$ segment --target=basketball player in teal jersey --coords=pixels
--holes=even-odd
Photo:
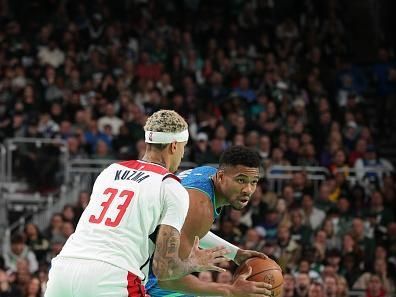
[[[235,209],[240,210],[246,206],[255,190],[259,179],[259,171],[260,159],[257,153],[245,147],[236,146],[228,149],[221,155],[218,169],[208,166],[199,167],[185,171],[179,174],[182,184],[188,190],[190,203],[187,216],[181,231],[181,242],[179,252],[180,257],[184,258],[188,256],[194,243],[195,236],[201,237],[200,246],[204,248],[220,245],[224,246],[231,251],[227,256],[238,264],[251,257],[257,257],[267,258],[264,254],[255,251],[243,250],[223,240],[209,231],[214,221],[220,214],[222,207],[228,205]],[[190,297],[194,295],[241,297],[248,297],[271,296],[270,285],[265,283],[246,281],[251,271],[241,276],[231,285],[225,284],[203,282],[193,275],[188,275],[180,279],[175,280],[158,282],[152,273],[146,286],[147,293],[152,297]]]

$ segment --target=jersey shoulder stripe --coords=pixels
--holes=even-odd
[[[162,175],[166,175],[166,174],[170,173],[167,169],[159,165],[151,163],[144,162],[136,160],[131,160],[129,161],[123,161],[116,164],[118,164],[122,166],[124,166],[131,169],[142,171],[147,171],[155,173]]]

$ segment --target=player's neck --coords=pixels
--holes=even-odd
[[[146,152],[144,156],[140,159],[143,161],[156,164],[164,167],[168,169],[169,169],[169,167],[166,162],[166,161],[161,154],[156,153]]]
[[[221,193],[219,190],[220,188],[218,184],[217,176],[215,175],[211,177],[214,186],[215,196],[215,201],[214,206],[216,209],[226,205],[228,204],[226,199],[225,198]]]

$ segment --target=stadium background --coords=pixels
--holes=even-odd
[[[90,186],[101,169],[113,160],[138,158],[144,150],[142,127],[148,115],[161,108],[174,109],[185,117],[190,124],[191,140],[181,167],[185,169],[202,164],[215,164],[222,150],[229,145],[242,144],[257,150],[262,157],[263,177],[249,207],[241,212],[226,210],[212,231],[241,247],[263,251],[278,261],[286,274],[286,296],[395,296],[396,238],[396,197],[394,166],[396,158],[395,107],[396,97],[395,30],[395,1],[353,0],[256,0],[252,1],[198,0],[161,1],[139,0],[108,1],[100,0],[31,0],[0,0],[0,220],[1,244],[0,269],[0,296],[43,296],[51,257],[56,255],[74,228],[89,197]],[[222,282],[230,281],[230,274],[200,276]],[[317,290],[303,291],[308,286],[318,286]]]

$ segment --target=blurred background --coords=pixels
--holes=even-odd
[[[82,212],[89,201],[91,187],[98,173],[113,161],[140,158],[145,149],[143,127],[147,116],[160,109],[175,109],[189,122],[191,137],[180,170],[204,164],[216,164],[222,151],[230,145],[244,145],[255,149],[262,157],[262,178],[249,206],[241,212],[225,209],[220,220],[213,225],[213,231],[225,239],[243,248],[260,250],[278,261],[285,274],[285,297],[396,296],[396,195],[394,166],[396,161],[396,29],[396,2],[391,0],[181,0],[175,1],[135,0],[0,0],[0,297],[36,297],[44,294],[51,259],[58,253],[74,229]],[[233,267],[226,273],[200,273],[199,278],[221,282],[231,282]]]

